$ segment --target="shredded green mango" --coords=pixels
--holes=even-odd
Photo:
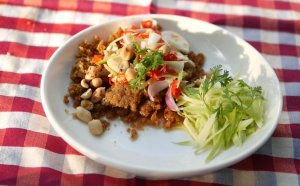
[[[227,149],[233,145],[240,146],[246,139],[250,135],[263,125],[264,107],[264,99],[261,87],[251,87],[237,77],[233,78],[230,76],[228,71],[223,71],[220,65],[211,69],[211,76],[202,80],[200,86],[196,87],[185,87],[183,93],[179,98],[177,105],[180,110],[180,114],[185,118],[183,124],[193,140],[191,141],[179,142],[180,145],[191,145],[194,147],[197,154],[203,152],[204,150],[211,149],[206,161],[210,161],[219,153]]]

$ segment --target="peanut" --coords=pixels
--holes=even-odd
[[[90,122],[92,119],[91,113],[86,109],[80,106],[78,107],[77,107],[74,114],[75,114],[78,119],[86,123]]]
[[[95,120],[90,120],[92,121],[88,122],[89,130],[93,135],[98,136],[102,134],[103,132],[104,131],[102,122],[98,119],[93,119]]]
[[[92,95],[92,90],[90,87],[88,90],[83,93],[80,97],[83,99],[89,99]]]
[[[102,86],[103,82],[101,78],[96,78],[92,79],[92,81],[90,83],[90,84],[93,88],[97,88]]]
[[[87,100],[82,100],[81,103],[81,107],[82,107],[88,110],[92,110],[94,105],[93,104],[91,101]]]

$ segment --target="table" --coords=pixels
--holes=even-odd
[[[0,150],[0,184],[23,185],[150,185],[254,185],[300,185],[300,60],[300,3],[296,0],[261,1],[225,0],[147,0],[143,1],[133,0],[126,1],[110,0],[71,1],[55,0],[50,1],[32,0],[0,0]],[[283,109],[276,130],[269,141],[254,154],[242,161],[232,166],[213,173],[185,178],[165,180],[149,180],[137,177],[129,173],[99,164],[82,155],[65,142],[53,129],[47,119],[43,110],[40,97],[40,82],[43,71],[52,53],[69,38],[78,32],[90,26],[106,20],[128,15],[149,13],[156,14],[175,14],[203,20],[220,26],[230,31],[244,39],[257,49],[266,59],[275,71],[279,79],[283,97]]]

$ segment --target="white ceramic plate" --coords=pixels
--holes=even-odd
[[[282,97],[278,80],[273,70],[260,54],[246,42],[225,30],[209,23],[189,18],[170,15],[140,15],[111,20],[89,28],[80,32],[71,38],[53,54],[42,77],[41,86],[41,92],[43,107],[50,122],[63,139],[81,153],[98,162],[141,176],[155,178],[161,178],[182,177],[211,172],[231,165],[245,158],[253,153],[265,143],[275,130],[282,105]],[[234,74],[240,73],[243,79],[252,85],[261,85],[265,91],[267,100],[264,126],[246,140],[242,147],[233,147],[221,153],[209,163],[204,162],[208,152],[197,156],[191,147],[180,146],[171,143],[190,139],[186,132],[180,131],[167,132],[163,130],[148,128],[140,132],[138,140],[134,142],[130,140],[129,135],[126,131],[127,127],[120,121],[112,122],[110,130],[100,137],[95,137],[90,134],[87,126],[79,121],[72,119],[73,108],[64,104],[62,100],[67,91],[71,67],[74,62],[74,58],[79,43],[86,39],[91,39],[96,34],[105,39],[120,26],[128,26],[149,18],[156,19],[163,29],[176,31],[185,37],[191,44],[191,49],[196,53],[201,52],[205,54],[206,58],[205,70],[217,64],[222,64]],[[65,112],[65,108],[69,110],[69,114]]]

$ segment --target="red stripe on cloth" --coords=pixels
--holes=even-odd
[[[40,171],[30,171],[33,169],[27,170],[29,169],[19,168],[16,176],[17,180],[16,181],[16,185],[39,185]],[[40,168],[37,168],[34,170],[38,170]]]
[[[112,177],[106,176],[105,176],[103,180],[103,185],[126,185],[127,180],[125,179],[116,179]]]
[[[277,76],[281,82],[300,82],[300,70],[283,69],[274,69],[275,72]]]
[[[4,129],[0,129],[0,135],[4,136],[1,146],[8,146],[15,147],[13,146],[22,147],[36,147],[49,150],[50,151],[60,154],[65,154],[82,155],[77,151],[76,150],[70,151],[71,150],[66,151],[67,148],[73,148],[71,147],[67,147],[69,146],[62,138],[43,133],[17,128],[8,128]]]
[[[0,46],[1,46],[0,50],[0,54],[8,54],[19,57],[23,57],[37,59],[49,59],[53,53],[54,53],[57,48],[55,47],[48,47],[34,46],[30,46],[22,44],[21,43],[0,41]]]
[[[259,51],[266,54],[275,55],[295,56],[299,56],[297,55],[300,54],[300,47],[291,45],[283,44],[274,44],[261,42],[253,41],[248,41],[251,45]]]
[[[252,156],[249,157],[231,166],[230,168],[240,170],[253,170],[253,161]]]
[[[300,125],[299,123],[297,124],[279,124],[276,129],[273,135],[275,137],[280,137],[295,138],[300,139]]]
[[[30,176],[38,174],[41,176],[38,181],[38,185],[85,185],[94,186],[101,185],[105,186],[118,185],[140,185],[138,186],[154,185],[167,186],[172,185],[177,186],[186,185],[195,186],[193,185],[214,186],[220,186],[223,184],[200,182],[185,180],[148,180],[140,178],[130,178],[126,179],[120,178],[115,178],[98,174],[68,174],[46,167],[36,167],[34,168],[11,165],[0,164],[0,184],[11,185],[16,185],[17,182],[19,186],[20,185],[36,185],[36,180],[29,179]],[[112,182],[104,183],[104,179],[108,178]],[[16,172],[20,172],[17,178],[16,176]]]
[[[19,170],[19,168],[18,166],[10,165],[6,165],[0,164],[0,184],[3,185],[16,185],[17,179],[16,181],[17,177],[18,176],[16,176]]]
[[[0,71],[0,83],[16,84],[29,85],[27,86],[39,87],[40,85],[41,76],[40,74],[36,74],[30,73],[22,74],[11,72]]]
[[[17,18],[0,16],[0,28],[14,29],[23,31],[32,32],[60,33],[73,35],[86,28],[90,26],[89,25],[75,24],[58,24],[44,23],[23,18]]]
[[[300,138],[300,131],[294,134],[293,135],[293,130],[290,128],[292,128],[292,124],[279,124],[276,128],[272,136],[275,137],[279,137],[296,138]],[[296,125],[293,129],[298,130],[300,130],[300,126]]]
[[[300,111],[300,96],[284,96],[283,99],[283,110],[286,111]]]
[[[264,155],[254,154],[246,159],[232,166],[233,169],[241,170],[256,171],[264,171],[277,172],[290,173],[294,173],[298,174],[300,173],[297,167],[300,167],[300,160],[296,159],[287,158],[273,157]],[[245,166],[244,162],[248,162],[248,166]]]
[[[32,113],[37,114],[43,116],[45,116],[45,114],[43,110],[42,105],[41,103],[27,98],[19,97],[0,96],[0,112],[11,112],[16,111]]]
[[[33,0],[29,0],[22,2],[10,1],[6,3],[13,5],[26,6],[32,6],[34,7],[47,9],[54,10],[64,10],[79,11],[83,12],[100,13],[106,14],[123,15],[127,15],[128,12],[123,10],[131,9],[135,9],[136,10],[132,13],[138,14],[142,14],[149,13],[151,12],[145,12],[144,6],[132,5],[127,4],[117,3],[95,1],[77,1],[78,5],[77,5],[73,3],[72,2],[70,6],[69,3],[65,3],[61,2],[58,0],[46,1],[42,1],[42,3],[37,3]],[[110,9],[94,9],[93,6],[100,7],[100,6],[107,7],[113,7]],[[114,7],[118,7],[120,9],[118,9]]]
[[[61,181],[62,175],[63,173],[59,171],[55,170],[54,170],[50,168],[42,167],[44,168],[31,168],[34,169],[38,169],[32,171],[38,172],[40,173],[39,184],[40,185],[61,185],[62,179]],[[25,168],[28,169],[30,168]]]

